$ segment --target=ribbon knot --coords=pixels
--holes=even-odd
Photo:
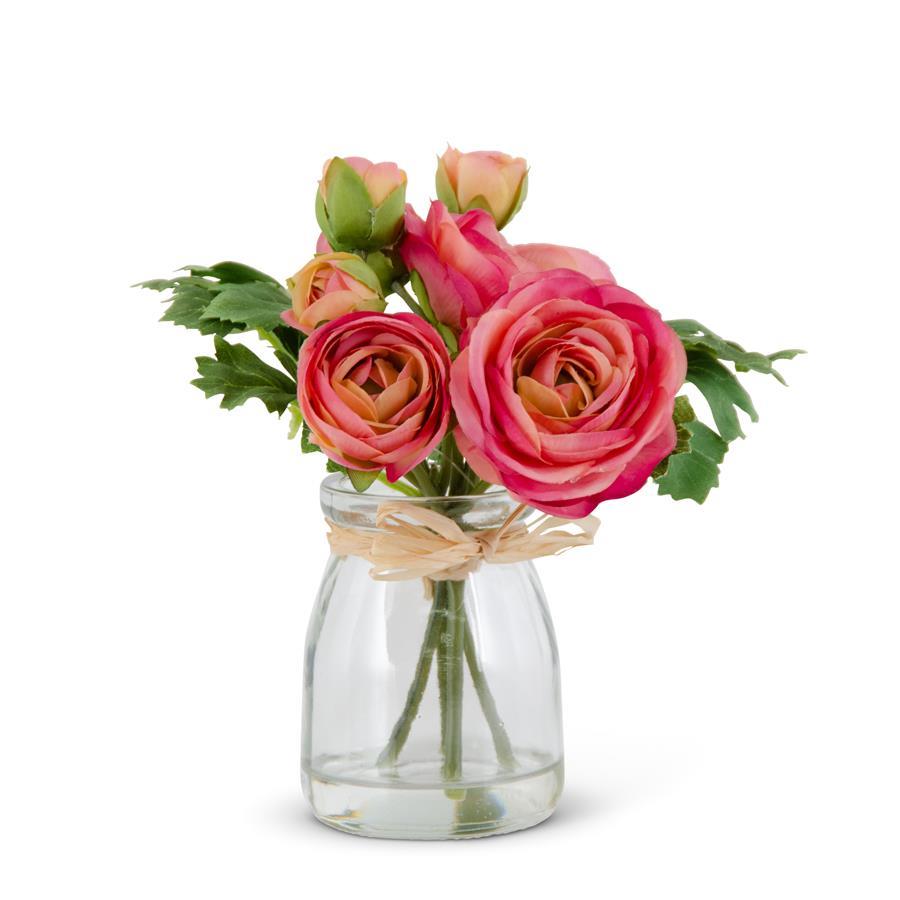
[[[528,524],[519,520],[526,505],[518,506],[499,528],[464,532],[454,520],[432,509],[403,501],[386,501],[377,508],[375,530],[342,526],[327,518],[329,530],[328,538],[332,551],[339,556],[356,555],[373,564],[369,574],[373,579],[386,581],[426,578],[432,580],[463,580],[484,563],[511,563],[558,554],[573,547],[591,544],[600,523],[592,515],[575,521],[543,514]]]

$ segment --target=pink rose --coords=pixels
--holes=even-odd
[[[548,513],[571,517],[585,516],[602,501],[630,495],[644,483],[657,463],[674,448],[673,403],[686,371],[686,356],[680,341],[657,313],[636,295],[614,284],[594,284],[588,277],[565,269],[515,276],[508,293],[480,318],[452,368],[451,397],[458,424],[455,436],[460,449],[480,478],[505,485],[516,498]]]
[[[606,263],[592,254],[581,249],[550,244],[536,243],[517,245],[512,248],[519,258],[524,261],[527,271],[543,271],[561,268],[571,269],[587,276],[593,281],[615,283],[615,279]]]
[[[520,209],[527,193],[528,167],[524,159],[493,151],[479,151],[463,153],[449,146],[443,156],[439,158],[436,179],[437,196],[454,214],[477,208],[484,209],[490,213],[499,229],[503,228]]]
[[[405,218],[406,234],[400,246],[401,256],[407,268],[419,274],[427,291],[430,305],[438,321],[461,332],[469,318],[477,318],[500,296],[506,292],[510,278],[521,268],[509,245],[500,235],[490,215],[484,211],[476,209],[457,216],[450,214],[442,202],[434,201],[424,222],[408,205]]]
[[[298,369],[298,397],[302,416],[312,432],[312,439],[332,460],[348,468],[366,471],[386,470],[387,479],[394,481],[424,460],[446,433],[450,412],[448,385],[450,360],[442,339],[431,325],[415,315],[358,312],[344,316],[316,329],[300,349]]]
[[[385,306],[378,277],[361,258],[351,253],[333,252],[317,255],[291,278],[287,281],[292,301],[292,308],[281,315],[284,321],[308,335],[322,322],[330,321],[349,312],[365,310],[372,311],[382,311]]]

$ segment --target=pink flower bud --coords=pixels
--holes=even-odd
[[[385,306],[378,278],[361,258],[351,253],[334,252],[317,255],[288,281],[293,307],[281,317],[290,325],[309,335],[319,323],[327,322],[347,313],[357,311],[382,311]]]
[[[500,152],[482,151],[463,153],[449,146],[443,156],[439,158],[436,179],[438,197],[452,213],[460,213],[476,208],[487,210],[493,217],[498,228],[503,228],[519,210],[525,198],[527,190],[527,162],[521,158],[515,158]]]

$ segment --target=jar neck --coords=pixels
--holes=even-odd
[[[323,479],[320,490],[320,500],[323,515],[340,526],[375,530],[377,509],[385,502],[397,503],[409,508],[424,507],[434,510],[452,519],[464,530],[482,530],[501,527],[519,505],[503,488],[492,488],[482,494],[444,497],[409,497],[377,481],[364,493],[356,492],[346,475],[332,474]]]

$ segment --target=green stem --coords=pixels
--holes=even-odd
[[[392,482],[388,480],[384,472],[381,472],[376,479],[390,488],[410,497],[417,497],[421,496],[420,492],[413,485],[407,484],[400,480]]]
[[[427,463],[423,461],[407,474],[419,488],[420,492],[423,496],[440,496],[436,488],[431,479]]]
[[[267,341],[278,351],[285,355],[293,364],[293,372],[285,366],[286,370],[296,379],[297,375],[297,357],[287,349],[278,336],[272,332],[262,328],[258,328],[257,331],[259,337]]]
[[[442,774],[445,781],[458,781],[462,774],[462,735],[464,632],[465,620],[464,597],[465,582],[457,581],[437,582],[445,586],[441,594],[445,612],[444,629],[437,647],[438,679],[441,702],[441,742],[443,758]]]
[[[444,611],[434,602],[427,622],[423,641],[412,682],[409,688],[405,705],[393,728],[388,742],[377,761],[378,767],[387,767],[395,764],[409,735],[412,724],[416,717],[427,685],[436,648],[443,629]]]
[[[464,638],[466,660],[483,713],[489,727],[498,761],[502,768],[509,770],[514,769],[516,761],[507,732],[498,712],[494,698],[489,688],[485,674],[479,661],[472,631],[467,617],[464,624],[465,631]]]
[[[404,301],[415,314],[428,321],[428,318],[421,307],[417,302],[405,289],[399,281],[394,281],[391,286],[394,292],[404,300]]]

